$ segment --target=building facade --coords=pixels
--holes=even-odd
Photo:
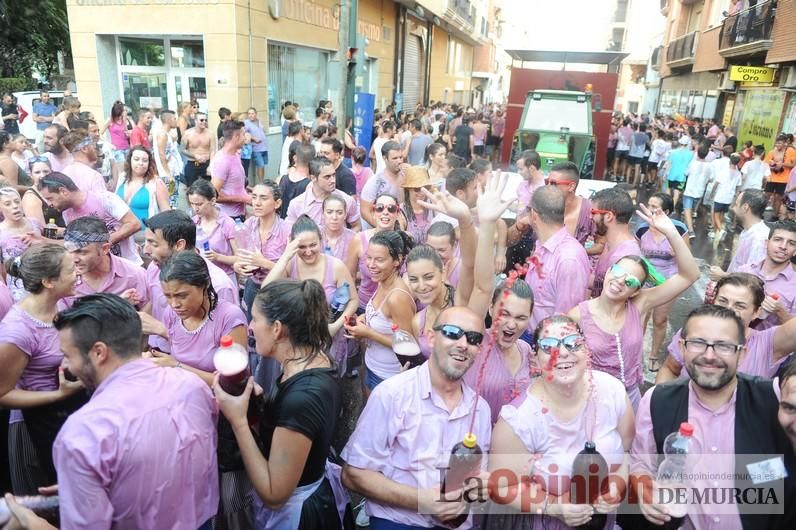
[[[653,67],[659,71],[661,78],[657,112],[666,114],[715,119],[726,126],[732,126],[741,142],[748,140],[771,149],[778,132],[793,132],[796,127],[796,36],[792,30],[796,17],[796,0],[660,0],[661,13],[667,17],[662,47],[653,53]]]
[[[217,109],[223,106],[241,112],[253,106],[270,131],[269,148],[276,153],[281,143],[281,104],[287,100],[299,103],[302,120],[311,122],[319,99],[328,99],[340,110],[346,85],[348,18],[341,18],[340,0],[67,0],[67,9],[75,67],[75,78],[84,110],[90,110],[100,119],[107,119],[113,102],[119,98],[132,108],[175,109],[183,102],[194,100],[210,115],[211,126],[218,122]],[[375,94],[377,108],[384,108],[393,101],[405,109],[433,100],[471,104],[475,101],[472,80],[474,49],[487,43],[487,8],[490,0],[353,0],[357,8],[356,31],[365,49],[357,52],[356,90]]]

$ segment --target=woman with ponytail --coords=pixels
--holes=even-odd
[[[63,356],[57,331],[52,323],[62,299],[74,295],[76,278],[73,260],[62,245],[47,243],[30,247],[22,255],[6,263],[7,273],[21,280],[24,289],[30,293],[11,308],[0,325],[0,398],[0,406],[13,409],[9,435],[11,463],[29,461],[32,451],[25,445],[22,430],[26,426],[40,463],[41,477],[34,478],[35,486],[44,486],[56,483],[57,479],[52,459],[52,445],[58,432],[70,413],[86,402],[81,383],[67,381],[61,368]],[[22,468],[23,484],[29,485],[31,469]],[[12,474],[20,469],[14,464]]]
[[[226,394],[216,379],[214,389],[221,411],[230,423],[241,452],[246,471],[257,495],[256,528],[277,528],[286,530],[354,528],[345,492],[339,480],[340,468],[327,462],[327,456],[342,405],[341,394],[333,362],[327,353],[332,343],[328,325],[329,310],[323,287],[315,280],[299,280],[279,279],[264,286],[254,298],[251,325],[258,355],[276,360],[281,366],[282,372],[267,403],[260,423],[258,440],[250,429],[247,414],[250,399],[261,399],[254,396],[254,381],[250,379],[241,397]]]

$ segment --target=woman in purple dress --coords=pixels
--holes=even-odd
[[[199,179],[192,184],[187,193],[189,204],[194,213],[193,220],[197,227],[196,234],[196,248],[200,250],[206,258],[224,270],[231,279],[236,286],[238,282],[233,266],[236,260],[236,252],[238,248],[236,237],[236,225],[234,220],[228,216],[220,213],[216,203],[217,193],[214,187],[207,180]]]
[[[335,315],[335,320],[329,323],[329,333],[333,338],[332,347],[329,356],[337,362],[340,373],[346,372],[343,364],[347,358],[348,350],[348,340],[344,337],[343,325],[347,318],[354,316],[359,305],[358,297],[353,278],[343,262],[334,256],[322,252],[321,239],[321,231],[312,219],[302,214],[291,227],[291,240],[285,251],[264,280],[263,286],[282,278],[290,278],[298,280],[315,280],[323,286],[327,301],[331,306],[336,290],[346,285],[348,292],[348,301],[340,313]]]
[[[641,205],[640,217],[651,227],[664,234],[674,250],[679,272],[660,285],[647,289],[641,289],[649,275],[647,264],[638,256],[624,256],[606,272],[604,284],[600,296],[583,302],[571,310],[568,315],[584,330],[592,356],[592,362],[595,369],[615,376],[624,384],[635,410],[641,398],[639,387],[642,382],[643,375],[641,367],[643,339],[642,314],[676,298],[691,286],[699,278],[699,269],[689,249],[670,218],[662,211],[651,212],[646,206]]]
[[[674,250],[664,234],[644,224],[637,229],[635,234],[644,256],[666,280],[678,273]],[[657,372],[660,366],[659,354],[666,332],[668,321],[668,316],[674,302],[674,300],[653,309],[652,314],[653,323],[652,346],[648,359],[648,367],[651,372]],[[663,211],[668,217],[674,209],[672,197],[665,193],[655,193],[648,200],[647,205],[650,211]],[[685,244],[690,247],[690,239],[687,233],[687,227],[678,221],[673,221]],[[648,312],[642,329],[647,330],[647,321],[650,316]]]
[[[63,359],[58,333],[53,324],[61,300],[74,294],[76,276],[73,260],[63,246],[51,242],[33,246],[7,264],[8,273],[21,280],[22,285],[29,294],[13,306],[0,324],[0,377],[0,405],[13,410],[9,436],[11,461],[24,460],[23,453],[29,453],[29,448],[20,445],[22,437],[20,421],[24,420],[41,466],[42,480],[39,486],[54,484],[57,479],[52,459],[52,445],[58,431],[70,414],[85,403],[86,397],[81,383],[67,381],[61,368]]]

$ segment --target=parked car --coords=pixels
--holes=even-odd
[[[19,120],[18,120],[20,132],[32,141],[35,139],[36,123],[33,121],[32,112],[33,105],[40,100],[40,92],[36,90],[34,91],[28,91],[14,92],[13,95],[16,99],[19,113]],[[64,97],[62,91],[49,91],[50,96],[50,100],[56,107],[60,107]],[[73,91],[72,96],[77,97],[77,93]]]

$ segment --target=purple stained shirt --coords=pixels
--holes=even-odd
[[[492,423],[496,422],[503,406],[510,403],[519,396],[524,395],[531,381],[529,361],[532,351],[530,344],[520,340],[515,343],[521,359],[521,365],[513,375],[505,364],[504,355],[489,334],[491,330],[487,330],[484,345],[490,345],[489,353],[483,347],[473,365],[465,374],[464,379],[469,386],[478,392],[480,396],[486,400],[490,408]]]
[[[656,241],[652,229],[647,229],[640,239],[640,247],[643,254],[655,268],[659,272],[667,279],[679,273],[672,247],[667,238],[663,237],[661,241]]]
[[[240,307],[225,300],[219,300],[217,307],[211,312],[209,316],[196,330],[190,331],[185,328],[180,318],[169,306],[166,310],[163,321],[170,337],[171,353],[176,360],[191,367],[208,372],[214,372],[213,355],[218,348],[222,336],[230,334],[233,329],[240,326],[246,327],[247,323],[245,315]]]
[[[47,323],[37,320],[16,304],[8,312],[0,324],[0,343],[12,344],[28,356],[28,361],[17,382],[17,388],[33,391],[43,391],[56,390],[58,386],[58,369],[63,359],[58,333],[52,323]]]
[[[643,340],[644,333],[642,327],[641,315],[632,300],[627,302],[625,320],[618,333],[609,333],[603,330],[594,320],[588,306],[589,300],[578,304],[580,312],[580,324],[591,354],[592,368],[608,373],[619,379],[629,391],[641,383],[643,374],[641,367]]]
[[[595,298],[600,296],[602,292],[605,276],[610,267],[616,263],[622,258],[629,255],[642,256],[642,252],[636,239],[632,238],[622,242],[612,250],[606,245],[594,269],[594,279],[591,291],[591,297]]]
[[[121,219],[131,211],[128,205],[117,195],[107,191],[98,193],[86,192],[84,204],[63,211],[63,219],[67,224],[77,218],[92,216],[99,218],[106,226],[111,234],[122,225]],[[138,253],[134,239],[130,236],[112,246],[112,251],[118,244],[118,255],[138,265],[144,263]]]
[[[75,296],[65,300],[66,305],[71,306],[78,297],[105,292],[120,295],[129,289],[135,288],[140,298],[139,306],[144,307],[149,301],[146,272],[143,268],[117,256],[110,255],[111,269],[100,287],[96,290],[84,281],[80,281],[75,288]]]
[[[220,214],[217,219],[217,223],[213,229],[208,235],[201,226],[199,216],[194,216],[193,221],[197,225],[196,236],[196,248],[204,252],[204,244],[207,242],[211,251],[228,256],[234,255],[230,243],[231,240],[235,239],[235,221],[230,217],[226,215]],[[231,278],[234,277],[234,271],[231,265],[218,263],[218,267],[225,271]]]
[[[566,227],[563,227],[543,244],[539,240],[535,254],[542,267],[531,262],[525,279],[534,293],[534,307],[528,328],[532,334],[540,321],[554,313],[565,313],[588,298],[588,284],[591,271],[590,263],[584,247],[567,231]]]
[[[688,486],[704,491],[708,488],[727,488],[730,492],[734,486],[735,458],[735,413],[736,391],[727,403],[714,410],[700,401],[693,387],[693,382],[689,382],[688,421],[695,428],[689,452],[701,456],[692,462],[691,477],[709,477],[709,479],[689,483]],[[635,435],[631,448],[630,473],[655,477],[658,467],[658,458],[650,410],[650,402],[654,386],[642,398],[636,414]],[[742,528],[735,503],[690,503],[684,528],[695,528],[701,530],[738,530]]]
[[[378,284],[370,278],[370,273],[367,268],[367,251],[369,246],[369,242],[372,235],[367,231],[363,231],[356,234],[360,238],[361,248],[361,254],[358,263],[358,269],[360,277],[360,284],[358,288],[359,305],[360,309],[364,309],[378,288]]]
[[[48,159],[50,163],[51,168],[53,172],[62,172],[64,168],[68,166],[73,163],[73,156],[69,153],[67,153],[68,156],[63,160],[57,157],[49,152],[43,153]]]
[[[796,271],[788,263],[782,271],[772,276],[766,275],[763,270],[764,259],[756,263],[750,263],[739,268],[737,272],[744,272],[752,274],[761,279],[765,285],[765,294],[769,296],[774,294],[778,295],[779,302],[785,310],[791,315],[796,315]],[[755,329],[761,330],[777,326],[781,323],[777,317],[773,314],[769,314],[755,325]]]
[[[0,321],[3,319],[13,305],[14,301],[10,290],[5,283],[0,282]]]
[[[324,234],[324,252],[335,257],[344,263],[346,262],[346,258],[351,241],[356,234],[357,233],[347,228],[344,228],[339,238],[335,244],[334,248],[330,247],[326,239],[326,234]]]
[[[431,384],[429,362],[401,373],[384,381],[376,387],[367,402],[355,429],[341,455],[348,464],[357,468],[380,472],[389,479],[412,488],[440,488],[439,467],[447,467],[450,453],[455,444],[460,443],[469,430],[471,412],[475,409],[474,433],[478,444],[486,455],[489,451],[492,425],[488,403],[462,381],[463,398],[451,412]],[[430,528],[436,524],[431,517],[367,499],[367,511],[370,516],[382,518],[397,523]],[[464,530],[471,527],[469,521],[458,528]],[[484,457],[483,465],[485,470],[487,461]]]
[[[195,530],[217,513],[219,498],[216,431],[217,407],[209,387],[199,378],[186,370],[164,369],[143,358],[122,364],[102,381],[87,404],[69,417],[60,431],[53,447],[54,462],[59,478],[61,528],[93,530],[104,528],[148,530],[176,529]]]
[[[581,451],[587,441],[592,441],[610,466],[620,466],[625,456],[623,441],[618,427],[628,409],[626,393],[621,383],[608,374],[594,371],[591,381],[591,396],[581,411],[569,421],[561,421],[535,396],[531,394],[532,385],[516,399],[502,408],[500,416],[523,444],[530,455],[539,455],[540,459],[536,461],[534,469],[551,495],[560,496],[570,491],[570,480],[575,455]],[[533,529],[563,530],[572,528],[558,519],[546,516],[533,518]],[[610,524],[605,528],[613,528],[613,514],[609,518]],[[557,466],[554,477],[549,471],[553,466]]]
[[[581,244],[585,244],[590,236],[594,235],[596,227],[593,218],[591,214],[592,204],[590,200],[582,197],[581,205],[577,222],[574,236]]]
[[[738,243],[735,253],[729,266],[727,272],[737,272],[741,266],[761,261],[766,258],[767,253],[766,246],[770,230],[767,224],[762,220],[747,229],[743,230],[739,236]]]
[[[101,174],[92,168],[80,162],[75,161],[63,168],[61,172],[71,178],[81,191],[89,191],[97,193],[108,191],[106,184]]]
[[[285,221],[290,225],[294,224],[300,215],[305,214],[313,220],[319,227],[323,226],[323,199],[319,199],[313,191],[313,185],[310,183],[302,194],[292,199],[288,207],[287,214]],[[344,200],[346,207],[346,221],[350,226],[357,222],[360,218],[359,205],[355,199],[341,190],[335,190],[333,194],[340,197]]]
[[[534,191],[545,184],[543,183],[537,184],[533,184],[529,181],[523,180],[518,186],[516,191],[520,206],[519,213],[527,212],[531,209],[530,204]]]
[[[263,241],[260,232],[260,218],[254,217],[250,217],[245,221],[242,229],[246,241],[244,246],[246,250],[252,251],[257,250],[269,261],[276,262],[282,255],[288,243],[290,234],[290,225],[277,215],[274,215],[274,223]],[[252,280],[260,285],[269,271],[265,269],[257,269],[252,276]],[[239,248],[242,241],[238,241]]]
[[[211,174],[213,178],[222,181],[222,185],[219,193],[228,196],[242,197],[247,195],[246,187],[246,178],[240,156],[236,155],[230,155],[223,151],[219,151],[212,160],[211,165]],[[239,203],[219,203],[220,212],[231,217],[237,217],[245,214],[245,204],[241,202]]]
[[[774,352],[774,336],[778,328],[772,327],[761,331],[749,329],[746,342],[747,352],[739,362],[737,372],[753,376],[771,378],[775,376],[779,368],[787,356],[775,361],[773,356]],[[680,348],[681,330],[678,330],[673,336],[668,351],[670,356],[679,366],[684,367],[684,359]],[[687,370],[682,370],[679,377],[688,377]]]

